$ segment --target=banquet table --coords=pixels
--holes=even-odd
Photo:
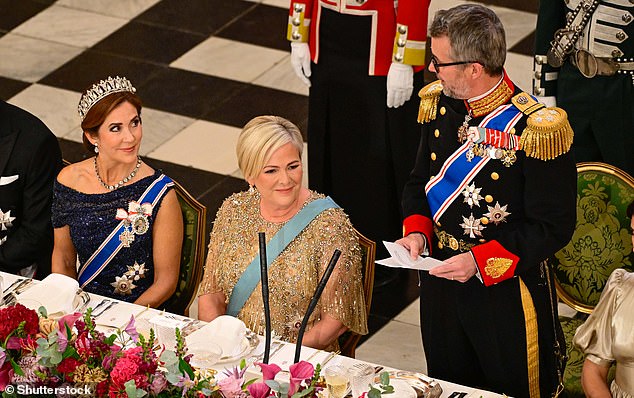
[[[95,308],[95,323],[97,329],[107,334],[113,332],[118,329],[123,330],[133,315],[138,333],[147,334],[151,328],[156,329],[155,319],[164,318],[182,326],[184,336],[192,335],[205,326],[205,322],[175,314],[171,314],[163,311],[93,294],[86,294],[90,301],[82,301],[74,310],[82,312],[89,308]],[[257,340],[238,356],[226,358],[212,366],[217,372],[217,378],[222,376],[222,371],[238,365],[243,358],[250,367],[246,373],[255,377],[259,376],[259,370],[254,363],[261,359],[264,351],[264,336],[254,335]],[[302,347],[300,359],[305,360],[314,364],[321,363],[323,369],[335,365],[342,365],[349,368],[356,364],[365,362],[352,358],[306,347]],[[502,395],[441,380],[436,380],[442,388],[441,398],[485,398],[504,397]],[[271,343],[269,363],[275,363],[285,370],[293,363],[295,349],[295,345],[274,339]],[[8,273],[0,272],[3,282],[2,298],[9,291],[9,287],[21,277]],[[47,308],[47,298],[43,296],[41,300],[23,304],[37,310],[40,304]],[[398,369],[384,367],[379,364],[369,364],[382,371],[397,371]],[[20,296],[37,285],[40,281],[34,280],[30,287],[17,296],[17,302],[20,302]],[[55,292],[46,292],[48,296]],[[431,380],[424,375],[420,375],[426,379]],[[109,304],[100,305],[103,301]],[[165,349],[170,349],[167,343]],[[158,333],[159,341],[162,336]]]

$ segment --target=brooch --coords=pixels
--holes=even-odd
[[[117,209],[116,220],[124,220],[124,229],[119,236],[119,239],[122,243],[124,247],[130,247],[130,245],[134,240],[136,235],[141,235],[146,233],[149,229],[149,218],[152,214],[153,206],[149,203],[140,204],[135,201],[131,201],[128,206],[128,211],[121,208]]]
[[[127,266],[127,271],[121,276],[115,277],[115,282],[110,283],[114,288],[113,293],[121,295],[130,295],[133,289],[137,287],[134,282],[146,277],[145,276],[146,270],[145,263],[139,264],[135,261],[134,265],[130,266]]]

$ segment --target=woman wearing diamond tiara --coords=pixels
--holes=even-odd
[[[110,77],[94,85],[82,95],[78,108],[85,147],[97,155],[68,166],[60,172],[54,185],[53,220],[55,242],[52,259],[52,271],[78,279],[81,287],[86,291],[143,305],[158,306],[170,297],[175,290],[178,278],[183,232],[182,215],[171,179],[143,162],[138,155],[143,133],[141,118],[141,102],[129,80]]]
[[[235,194],[226,199],[217,214],[211,235],[205,271],[199,294],[199,319],[209,321],[225,313],[240,318],[250,329],[260,333],[265,332],[260,274],[258,232],[265,232],[267,244],[267,256],[274,259],[268,266],[269,296],[271,320],[271,327],[277,338],[292,342],[296,341],[299,326],[320,279],[335,249],[342,252],[308,324],[302,343],[312,347],[331,350],[338,349],[337,337],[347,329],[363,335],[367,332],[367,320],[362,286],[361,255],[357,237],[347,215],[331,199],[302,187],[302,137],[297,127],[286,119],[274,116],[259,116],[247,123],[240,134],[236,148],[239,166],[251,188],[247,191]]]

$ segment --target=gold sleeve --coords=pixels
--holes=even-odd
[[[220,285],[217,275],[219,271],[219,253],[221,246],[224,242],[224,233],[229,227],[227,205],[226,200],[218,211],[215,219],[210,237],[204,272],[198,294],[199,296],[211,293],[223,292],[223,290]]]

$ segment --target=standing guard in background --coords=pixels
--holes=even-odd
[[[618,167],[634,176],[634,0],[549,0],[540,2],[536,35],[536,47],[534,63],[534,94],[566,110],[575,135],[573,150],[577,162],[588,161],[601,161]]]
[[[397,239],[401,234],[400,198],[406,177],[414,165],[416,149],[420,135],[416,122],[417,102],[410,99],[413,87],[422,88],[429,0],[291,0],[287,37],[291,42],[291,61],[299,77],[309,86],[308,155],[309,186],[315,190],[331,196],[346,210],[356,228],[375,241]]]
[[[420,271],[420,296],[421,328],[429,376],[518,397],[550,397],[559,386],[565,348],[558,317],[555,293],[550,271],[545,260],[562,248],[571,238],[575,225],[576,170],[570,147],[574,136],[563,109],[546,107],[514,84],[505,72],[506,46],[504,27],[493,11],[478,4],[465,4],[450,9],[437,11],[430,28],[432,60],[429,69],[440,79],[421,89],[420,115],[422,133],[415,166],[403,194],[405,237],[396,242],[407,248],[413,257],[425,252],[444,262],[428,271]]]

